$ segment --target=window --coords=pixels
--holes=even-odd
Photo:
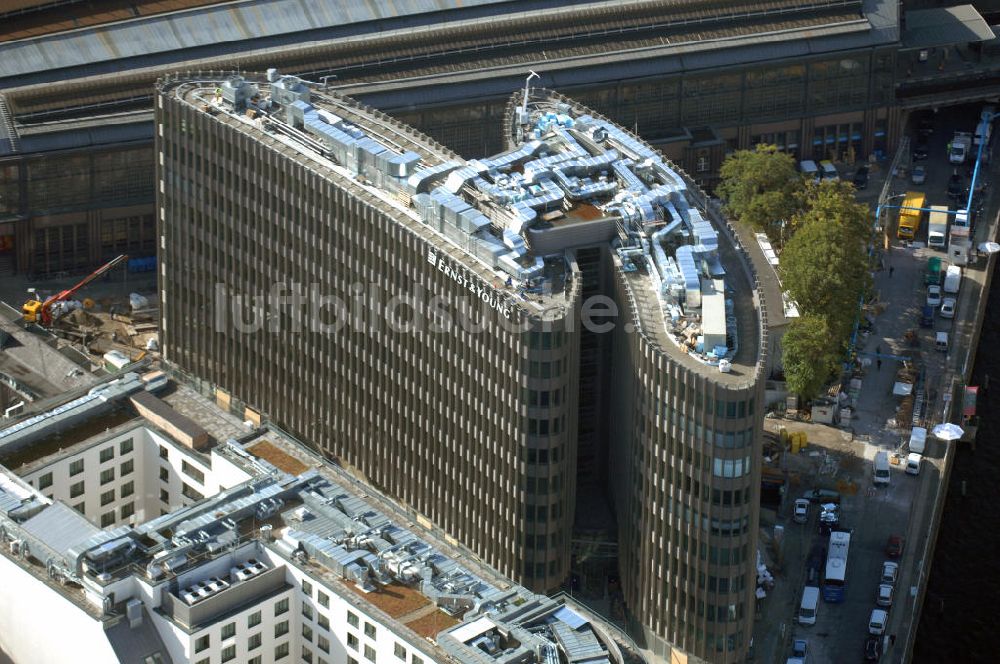
[[[423,664],[423,662],[422,658],[415,654],[413,654],[412,657],[412,664]]]
[[[274,608],[274,615],[278,616],[288,612],[289,606],[289,602],[288,598],[285,598],[275,603]]]
[[[133,495],[134,491],[134,484],[133,480],[123,484],[120,488],[120,496],[123,498]]]
[[[204,483],[204,473],[190,464],[186,460],[182,460],[182,472],[202,484]]]
[[[207,634],[199,637],[195,640],[195,652],[202,652],[210,646],[210,636],[211,635]]]
[[[114,447],[112,446],[101,450],[99,455],[100,463],[104,463],[113,459],[115,454]]]
[[[407,652],[404,646],[398,642],[394,644],[394,655],[405,662],[407,657]]]
[[[164,489],[160,489],[160,498],[161,502],[169,504],[170,500],[168,491]]]
[[[302,635],[307,641],[312,641],[313,633],[312,628],[307,624],[302,624]]]
[[[101,494],[100,501],[100,505],[104,506],[111,503],[115,501],[115,490],[113,489],[108,491]]]
[[[247,616],[247,628],[253,628],[261,623],[261,613],[262,612],[258,611]]]
[[[313,658],[312,651],[307,648],[303,644],[301,653],[302,659],[306,664],[312,664]]]
[[[119,447],[119,454],[124,455],[128,453],[133,451],[133,439],[129,438],[128,439],[121,441]]]
[[[317,618],[317,622],[318,626],[328,631],[330,628],[329,618],[323,614],[319,614]]]
[[[169,482],[169,470],[165,467],[160,467],[159,472],[159,479],[164,482]]]
[[[38,489],[42,490],[51,486],[53,482],[53,474],[50,472],[39,476],[38,484]]]
[[[236,625],[234,621],[223,626],[221,632],[221,639],[225,640],[234,636],[236,632]]]
[[[347,633],[347,643],[348,647],[354,650],[358,650],[359,644],[358,637],[351,633]]]
[[[355,628],[359,628],[359,620],[358,615],[349,610],[348,609],[347,616],[347,621],[349,625]]]
[[[262,664],[262,656],[258,655],[248,660],[247,659],[247,664]]]
[[[257,648],[261,646],[262,642],[262,636],[259,632],[252,635],[248,638],[248,642],[247,649],[252,650]]]
[[[133,472],[134,468],[134,460],[131,459],[120,464],[120,468],[119,475],[124,476],[129,474]]]
[[[182,485],[182,493],[184,496],[193,500],[202,500],[204,496],[199,492],[184,482]]]
[[[289,652],[289,645],[287,641],[275,647],[275,655],[274,659],[278,660],[288,656]]]
[[[131,516],[135,513],[134,502],[130,502],[125,504],[120,507],[120,511],[121,519],[124,520]]]
[[[198,661],[194,663],[196,664],[210,664],[210,658],[205,658],[204,659],[196,660]]]
[[[322,608],[329,608],[329,596],[321,590],[317,590],[317,596],[318,602]]]
[[[70,463],[69,470],[69,475],[74,476],[83,472],[84,470],[84,459],[79,459]]]
[[[330,644],[328,639],[321,635],[317,635],[317,647],[322,651],[329,654],[330,648]],[[357,640],[355,636],[355,642],[354,649],[357,649]],[[348,634],[349,640],[352,635]]]
[[[85,514],[85,503],[81,502],[81,503],[76,504],[73,506],[73,510],[74,509],[81,514]]]
[[[302,592],[306,595],[310,597],[312,596],[312,592],[313,588],[312,584],[307,580],[303,579],[302,582]]]
[[[365,644],[364,651],[364,657],[368,660],[372,662],[376,662],[376,654],[375,650],[370,646]]]
[[[84,485],[84,481],[80,481],[70,486],[70,498],[75,498],[80,496],[84,494],[85,490]]]
[[[286,620],[276,624],[274,628],[274,634],[275,638],[281,637],[289,632],[289,621]]]
[[[235,659],[236,655],[236,648],[235,644],[226,647],[222,650],[221,655],[221,661],[226,662]]]
[[[302,603],[302,615],[307,619],[312,620],[314,616],[313,609],[311,605],[307,603]]]
[[[114,468],[108,468],[100,473],[100,484],[104,485],[111,482],[115,480],[115,472]]]
[[[159,457],[162,459],[167,459],[168,457],[168,448],[161,446],[159,449]]]
[[[364,631],[365,636],[372,639],[376,639],[376,629],[374,625],[370,623],[366,622],[365,624]]]

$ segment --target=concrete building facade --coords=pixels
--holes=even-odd
[[[163,350],[166,361],[230,398],[249,405],[411,509],[416,520],[432,523],[496,568],[534,590],[551,591],[566,581],[579,487],[610,501],[617,517],[621,575],[629,620],[650,651],[667,660],[676,652],[707,661],[739,661],[748,648],[754,589],[755,515],[767,318],[750,257],[694,183],[637,138],[572,100],[542,90],[510,100],[502,129],[508,148],[494,157],[468,161],[376,110],[270,71],[266,79],[176,77],[161,81],[156,109]],[[607,332],[584,324],[596,298],[621,312]]]

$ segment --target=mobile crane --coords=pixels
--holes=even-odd
[[[22,308],[23,317],[26,323],[39,323],[44,326],[49,326],[53,321],[51,310],[56,303],[67,300],[80,289],[127,260],[128,256],[123,254],[113,259],[90,274],[74,286],[51,296],[43,301],[32,299],[27,301]]]

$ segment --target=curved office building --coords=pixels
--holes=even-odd
[[[504,128],[510,147],[498,155],[468,161],[407,126],[348,98],[271,70],[265,78],[218,75],[162,79],[156,105],[163,351],[175,370],[192,376],[224,405],[254,421],[259,412],[408,507],[417,523],[440,529],[505,574],[538,591],[556,590],[567,578],[578,501],[602,493],[614,507],[625,610],[633,632],[659,658],[677,654],[719,663],[742,660],[752,625],[757,492],[766,324],[751,265],[733,233],[686,178],[638,138],[567,99],[539,89],[512,98]]]

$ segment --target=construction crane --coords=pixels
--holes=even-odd
[[[57,303],[68,299],[80,289],[127,260],[129,256],[122,254],[97,269],[71,288],[62,291],[49,297],[42,302],[35,299],[28,300],[22,307],[23,319],[28,323],[39,323],[45,326],[51,325],[53,318],[51,312],[52,307]]]

